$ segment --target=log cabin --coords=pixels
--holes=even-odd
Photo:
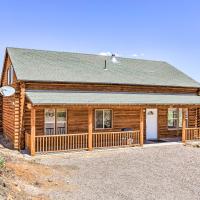
[[[185,74],[166,62],[148,60],[124,58],[112,56],[106,56],[76,53],[62,52],[15,48],[6,48],[1,79],[1,86],[8,85],[14,87],[16,91],[14,95],[10,97],[2,97],[1,106],[1,128],[3,135],[9,139],[15,149],[21,150],[26,149],[32,156],[36,153],[74,150],[112,147],[135,146],[141,146],[149,141],[164,141],[165,139],[172,138],[182,141],[184,143],[189,140],[196,140],[200,138],[200,133],[199,129],[200,121],[200,84]]]

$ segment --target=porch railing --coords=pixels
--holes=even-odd
[[[50,152],[63,151],[72,150],[87,149],[88,147],[88,134],[86,133],[80,133],[78,134],[73,134],[55,135],[45,135],[35,136],[35,152]]]
[[[193,141],[200,140],[200,128],[185,128],[185,140],[188,141]]]
[[[45,135],[41,135],[35,136],[33,147],[35,147],[34,152],[38,153],[47,152],[56,152],[61,151],[76,150],[80,150],[89,149],[89,145],[88,147],[89,141],[89,134],[87,133],[77,133],[79,134],[73,133],[75,134],[69,134]],[[92,148],[97,148],[116,147],[131,146],[135,146],[140,145],[140,131],[122,131],[120,132],[103,132],[93,133],[92,136]],[[27,133],[26,132],[25,140],[27,151],[28,149],[30,153],[31,147],[31,135]]]
[[[126,131],[128,132],[122,131],[124,132],[105,132],[93,133],[93,148],[99,148],[112,147],[129,146],[135,146],[140,144],[140,131]]]

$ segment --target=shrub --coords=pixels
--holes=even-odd
[[[0,155],[0,169],[4,167],[5,166],[5,162],[4,157],[3,159]]]

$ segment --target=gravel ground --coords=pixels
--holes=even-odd
[[[130,148],[95,151],[89,152],[80,152],[53,154],[36,156],[34,159],[35,162],[51,166],[56,166],[58,170],[63,167],[69,169],[70,173],[66,175],[67,184],[73,185],[73,189],[67,192],[62,193],[62,191],[54,193],[49,199],[55,199],[92,200],[96,199],[101,200],[136,199],[160,199],[158,200],[167,199],[200,199],[200,148],[186,147],[180,144],[175,145],[151,147],[147,148]]]

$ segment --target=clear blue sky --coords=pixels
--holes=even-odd
[[[161,60],[167,61],[191,76],[200,82],[200,0],[108,0],[41,0],[0,0],[0,61],[2,64],[5,47],[9,46],[16,47],[30,48],[93,53],[107,52],[108,51],[117,53],[122,56],[138,58]]]

